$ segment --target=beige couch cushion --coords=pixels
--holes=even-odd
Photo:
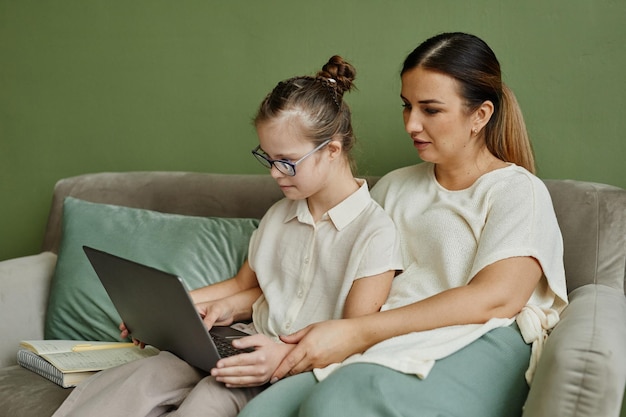
[[[626,299],[621,291],[602,285],[588,284],[570,292],[570,304],[564,312],[561,320],[548,339],[535,375],[535,379],[525,407],[524,416],[535,417],[618,416],[626,382],[626,358],[623,354],[626,341],[626,326],[623,321],[626,316]]]

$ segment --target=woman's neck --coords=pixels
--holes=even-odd
[[[484,151],[480,152],[475,158],[456,164],[435,164],[434,172],[437,180],[440,185],[448,190],[455,191],[466,189],[470,187],[483,175],[494,170],[502,168],[509,164],[497,158],[484,147]]]

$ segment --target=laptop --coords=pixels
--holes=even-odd
[[[212,369],[220,358],[252,350],[254,349],[238,350],[231,346],[233,339],[249,335],[231,327],[217,326],[208,332],[191,299],[180,277],[88,246],[83,246],[84,251],[123,321],[133,337],[159,349],[171,352],[191,365],[208,372]]]

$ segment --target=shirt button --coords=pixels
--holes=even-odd
[[[286,323],[285,324],[285,329],[289,330],[291,328],[291,324],[292,323],[288,322]]]
[[[309,263],[309,258],[307,257],[304,259],[304,263],[307,264]]]

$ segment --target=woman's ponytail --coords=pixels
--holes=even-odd
[[[521,109],[513,92],[502,82],[502,91],[499,106],[495,115],[495,120],[493,120],[486,126],[485,133],[485,138],[486,144],[491,153],[500,159],[507,162],[511,162],[523,167],[532,173],[535,173],[535,166],[533,149],[529,138]]]

